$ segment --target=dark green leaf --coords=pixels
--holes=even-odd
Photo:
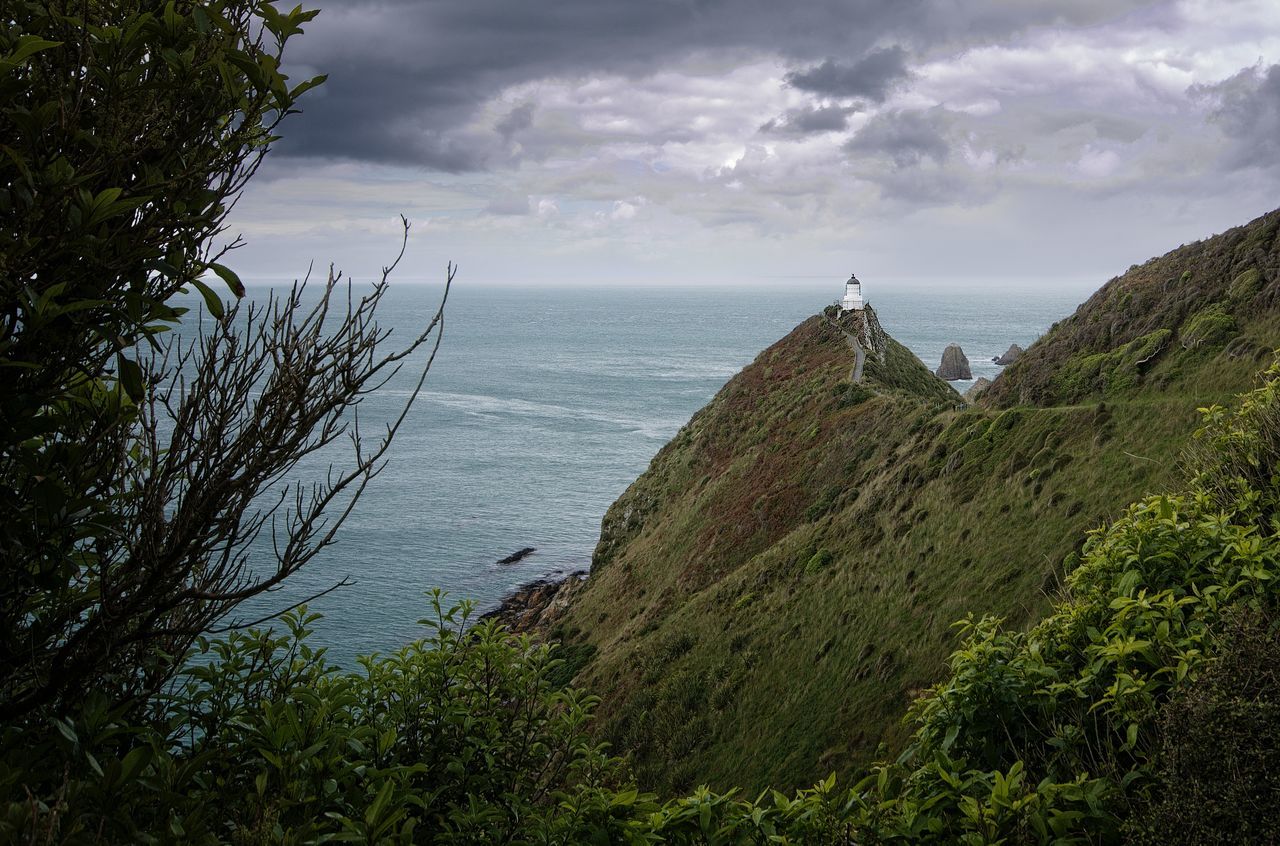
[[[238,298],[242,298],[245,294],[245,287],[236,273],[224,265],[214,262],[210,262],[208,267],[223,280],[234,295]]]
[[[211,315],[217,320],[221,320],[224,315],[224,308],[223,303],[216,293],[207,285],[199,280],[193,280],[193,284],[201,294],[204,299],[207,308]]]
[[[62,42],[47,40],[34,35],[24,35],[19,38],[17,47],[12,53],[0,58],[0,65],[16,66],[35,53],[53,47],[61,46]]]
[[[135,402],[139,402],[144,398],[145,384],[142,369],[137,363],[121,354],[117,355],[118,377],[128,396]]]

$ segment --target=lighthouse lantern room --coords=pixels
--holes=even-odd
[[[840,303],[842,311],[861,310],[864,308],[864,303],[861,290],[861,285],[855,274],[851,274],[850,278],[846,281],[845,293],[843,298]]]

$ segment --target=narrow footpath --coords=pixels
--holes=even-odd
[[[823,311],[823,319],[835,329],[844,335],[847,344],[855,354],[855,363],[851,373],[851,381],[858,384],[862,378],[865,359],[865,352],[855,335],[847,331]]]

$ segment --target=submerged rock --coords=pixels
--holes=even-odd
[[[999,365],[1008,365],[1013,363],[1022,355],[1024,351],[1017,343],[1011,345],[1007,351],[1002,355],[993,359],[993,362]]]
[[[942,358],[940,367],[935,372],[939,378],[949,381],[973,379],[969,362],[958,344],[950,344],[945,349]]]
[[[498,564],[512,564],[520,561],[537,550],[532,547],[525,547],[497,561]]]
[[[985,389],[991,385],[991,380],[984,377],[979,377],[969,389],[964,392],[963,399],[967,402],[973,402]]]

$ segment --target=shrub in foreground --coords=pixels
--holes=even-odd
[[[359,671],[341,672],[306,642],[316,616],[303,610],[284,615],[284,632],[255,630],[201,643],[179,684],[156,704],[149,719],[130,721],[95,702],[74,720],[58,720],[42,743],[31,744],[34,732],[8,728],[0,741],[0,841],[301,843],[322,841],[472,843],[528,842],[535,835],[573,843],[627,800],[610,789],[622,783],[620,765],[591,742],[584,731],[595,699],[551,686],[546,679],[556,666],[547,646],[511,636],[491,622],[464,629],[470,606],[444,607],[440,593],[432,595],[431,636],[389,655],[362,659]]]

